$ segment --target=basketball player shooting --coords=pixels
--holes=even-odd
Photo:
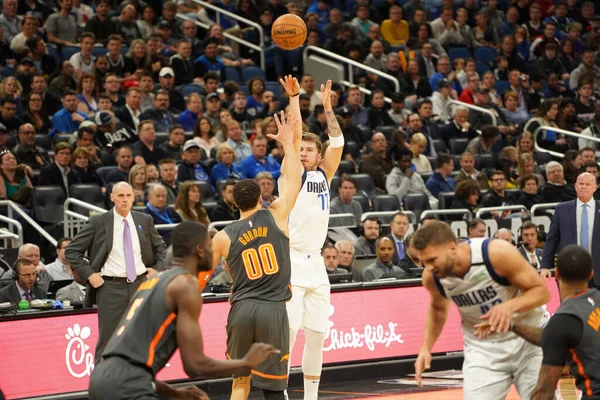
[[[542,279],[523,257],[514,246],[502,240],[474,239],[459,244],[451,228],[443,222],[433,222],[417,231],[411,243],[425,267],[422,279],[423,285],[430,293],[430,303],[427,313],[423,343],[415,365],[417,384],[423,385],[422,373],[431,367],[431,351],[442,331],[447,317],[450,299],[458,306],[461,317],[464,343],[464,400],[504,400],[513,382],[521,398],[529,399],[535,387],[542,360],[542,350],[510,331],[513,321],[541,328],[547,322],[542,306],[550,300],[550,293]],[[487,327],[488,332],[481,332],[483,327]]]
[[[204,354],[201,331],[198,323],[202,302],[197,276],[199,272],[210,270],[212,261],[211,241],[206,227],[195,222],[186,221],[175,227],[172,234],[173,264],[171,268],[152,277],[141,285],[130,301],[128,310],[124,313],[117,330],[112,336],[91,376],[89,388],[90,400],[102,400],[157,399],[161,396],[171,399],[208,399],[205,393],[194,387],[176,389],[155,379],[156,375],[167,363],[177,348],[179,348],[184,369],[188,376],[205,378],[230,376],[234,374],[243,374],[262,364],[264,360],[279,353],[273,346],[260,343],[254,344],[242,359],[221,361],[209,358]]]
[[[319,137],[312,133],[302,133],[301,123],[296,129],[294,144],[304,170],[300,193],[289,218],[289,223],[291,258],[291,281],[293,295],[287,306],[290,328],[290,350],[292,350],[299,330],[303,327],[305,335],[305,343],[302,361],[302,368],[304,376],[304,400],[318,399],[318,389],[322,367],[322,354],[326,330],[328,326],[330,299],[330,285],[324,265],[324,261],[320,254],[326,239],[328,229],[330,196],[329,186],[339,165],[344,145],[344,138],[331,105],[331,83],[329,79],[326,84],[321,86],[320,98],[325,110],[330,144],[322,157],[322,143]],[[291,113],[300,121],[299,95],[300,89],[297,79],[287,76],[281,82],[290,97]],[[288,178],[279,178],[279,188],[289,184]]]
[[[282,352],[280,356],[270,358],[249,373],[234,375],[231,400],[243,400],[247,398],[252,384],[262,390],[266,400],[284,400],[284,391],[287,385],[289,354],[289,323],[285,304],[292,296],[290,281],[291,274],[288,217],[296,201],[301,185],[302,169],[298,155],[294,149],[294,133],[298,120],[292,116],[286,121],[282,111],[280,121],[276,114],[274,118],[279,134],[268,136],[282,143],[285,156],[282,165],[282,174],[287,180],[287,185],[280,189],[280,197],[273,202],[267,210],[263,209],[259,186],[255,180],[244,180],[237,183],[233,189],[234,202],[240,210],[240,219],[228,225],[213,238],[214,251],[213,262],[215,267],[224,256],[228,270],[233,282],[231,304],[227,325],[227,355],[236,359],[239,354],[245,354],[254,342],[264,341],[271,343]]]

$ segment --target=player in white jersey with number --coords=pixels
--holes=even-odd
[[[450,300],[458,306],[461,317],[464,342],[464,400],[504,400],[513,382],[522,399],[529,399],[537,381],[542,359],[542,349],[529,343],[511,331],[512,321],[526,321],[528,325],[542,327],[547,322],[542,306],[550,300],[550,292],[539,275],[512,245],[502,240],[474,239],[460,243],[448,225],[442,222],[433,222],[417,231],[411,242],[411,247],[415,248],[425,268],[422,279],[424,287],[429,291],[431,300],[426,319],[424,341],[415,365],[417,382],[422,386],[422,372],[430,368],[432,348],[441,333],[446,320]]]
[[[292,275],[291,273],[292,298],[287,304],[288,315],[290,326],[290,354],[292,351],[298,331],[304,328],[305,342],[302,363],[304,378],[304,400],[317,399],[322,365],[322,356],[326,330],[328,326],[330,299],[330,286],[321,252],[327,236],[330,198],[329,185],[337,170],[341,159],[344,142],[343,135],[332,108],[330,99],[331,89],[331,81],[327,81],[326,85],[321,85],[320,98],[325,110],[330,145],[322,156],[323,145],[317,135],[310,133],[302,133],[301,123],[295,137],[295,144],[305,171],[303,178],[303,185],[289,219],[289,229]],[[287,76],[285,81],[281,81],[290,97],[290,102],[299,101],[300,88],[296,79]],[[290,107],[290,112],[298,111],[300,107]],[[279,187],[285,184],[280,178]],[[298,122],[302,117],[297,114]]]

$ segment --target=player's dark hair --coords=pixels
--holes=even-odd
[[[416,250],[423,250],[429,246],[434,246],[453,243],[457,243],[457,239],[454,233],[448,224],[438,221],[433,221],[425,226],[421,227],[416,233],[411,244]]]
[[[233,193],[234,201],[237,206],[241,211],[245,211],[250,210],[256,207],[260,198],[260,194],[261,192],[260,187],[256,181],[251,179],[246,179],[236,183],[233,189]]]
[[[566,282],[586,282],[590,279],[590,275],[592,271],[592,258],[589,252],[579,246],[574,244],[566,246],[558,255],[556,267],[562,280]]]
[[[208,237],[208,231],[207,227],[194,221],[183,221],[173,229],[171,238],[173,257],[176,258],[184,258],[194,253],[196,246],[205,242]]]

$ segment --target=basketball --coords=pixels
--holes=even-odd
[[[301,46],[305,42],[307,34],[307,28],[305,23],[299,16],[292,14],[285,14],[276,19],[272,26],[271,35],[273,40],[278,47],[287,50],[293,50]]]

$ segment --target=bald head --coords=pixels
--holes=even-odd
[[[115,184],[110,195],[110,200],[114,203],[115,211],[124,218],[129,214],[134,201],[134,192],[132,186],[126,182],[122,181]]]
[[[27,243],[19,248],[18,257],[20,259],[25,259],[30,261],[37,267],[40,261],[40,250],[38,246],[31,243]]]
[[[588,172],[584,172],[578,176],[575,186],[578,198],[581,202],[586,203],[590,201],[593,197],[594,193],[598,188],[597,183],[595,178],[592,174]]]
[[[384,134],[382,133],[378,132],[373,135],[371,141],[372,143],[372,147],[373,151],[377,152],[382,153],[386,150],[387,146],[387,140]]]
[[[167,206],[167,191],[164,185],[158,184],[154,184],[149,187],[148,193],[148,202],[154,207],[160,210]]]

